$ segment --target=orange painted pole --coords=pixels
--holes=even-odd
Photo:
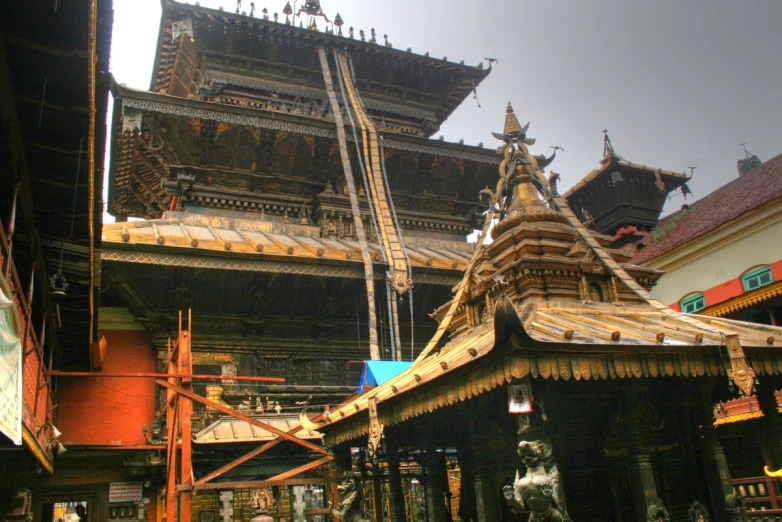
[[[181,451],[181,463],[180,484],[185,485],[193,485],[194,479],[192,468],[192,456],[191,452],[192,444],[191,417],[193,408],[191,399],[184,395],[179,398],[181,404],[179,409],[182,438]],[[186,375],[192,374],[191,342],[192,322],[191,310],[188,310],[188,318],[187,329],[183,330],[181,324],[181,311],[180,320],[178,364],[177,372]],[[184,522],[191,522],[191,500],[192,492],[188,490],[180,492],[179,507],[180,514],[179,521]],[[181,379],[181,388],[192,391],[192,378],[186,377]]]
[[[167,471],[166,508],[166,518],[167,522],[176,522],[176,462],[178,431],[178,407],[177,394],[168,389],[166,402],[167,408],[167,412],[166,417],[167,421],[168,443],[166,467]],[[173,362],[169,358],[168,367],[168,372],[174,374],[175,370]],[[172,385],[176,385],[174,379],[170,377],[168,382]],[[169,339],[169,353],[171,350],[171,343]]]

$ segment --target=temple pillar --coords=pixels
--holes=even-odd
[[[428,519],[429,522],[443,522],[449,520],[448,514],[445,503],[444,475],[446,472],[444,458],[444,454],[439,454],[434,446],[430,445],[426,449],[425,455],[426,477],[425,490]]]
[[[492,473],[486,470],[479,470],[474,477],[474,485],[476,508],[478,518],[477,522],[493,522],[500,519],[499,509],[497,502],[496,482]]]
[[[642,396],[645,390],[635,383],[625,385],[622,389],[624,399],[623,403],[624,417],[628,422],[627,443],[630,450],[628,468],[630,475],[634,510],[637,521],[647,520],[650,512],[654,508],[660,506],[660,502],[651,461],[651,457],[649,453],[642,450],[643,446],[641,423],[641,411],[636,406],[643,400]]]
[[[767,465],[771,468],[775,470],[782,468],[782,415],[778,414],[774,387],[766,384],[765,380],[758,388],[757,396],[762,410],[766,413],[763,419],[761,419],[762,427],[759,439]]]
[[[384,498],[383,500],[381,476],[372,476],[371,488],[373,499],[374,513],[373,511],[374,520],[381,521],[384,519],[383,515],[384,511],[383,506]]]
[[[477,520],[478,518],[476,506],[475,471],[475,461],[473,453],[468,442],[461,440],[457,447],[458,456],[461,476],[458,518],[464,521]]]
[[[659,499],[656,487],[653,471],[651,465],[651,458],[648,453],[640,452],[633,452],[630,456],[629,467],[632,479],[632,488],[634,508],[637,520],[646,520],[649,512],[652,507],[658,505]]]
[[[492,445],[485,428],[486,424],[482,422],[482,419],[472,416],[467,418],[467,422],[470,444],[469,455],[474,472],[472,478],[474,494],[475,510],[477,514],[477,522],[493,522],[500,519],[498,500],[499,491],[494,468],[491,461],[492,452],[488,450]]]
[[[397,443],[394,437],[387,430],[385,437],[388,455],[389,477],[389,496],[390,512],[389,514],[391,522],[405,522],[407,519],[405,509],[405,500],[401,482],[400,467],[400,462]]]
[[[730,515],[728,503],[733,496],[733,490],[726,456],[717,436],[716,430],[713,421],[711,386],[701,386],[699,390],[701,410],[699,418],[702,435],[701,455],[708,488],[714,513],[715,522],[731,522],[734,518]]]

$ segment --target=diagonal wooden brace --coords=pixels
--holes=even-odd
[[[329,463],[335,459],[329,455],[322,458],[303,465],[283,473],[274,476],[269,479],[271,481],[284,480],[310,470]]]
[[[164,380],[157,379],[156,383],[174,392],[201,403],[238,419],[259,427],[311,450],[324,455],[330,455],[325,449],[278,429],[272,426],[237,412],[230,408],[216,402],[207,399],[181,387],[170,383]]]
[[[234,468],[274,447],[285,439],[281,437],[276,438],[267,442],[210,473],[196,480],[195,484],[204,484],[220,476]],[[303,429],[302,426],[297,426],[286,433],[291,435]]]

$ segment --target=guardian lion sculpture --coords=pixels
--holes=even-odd
[[[521,441],[518,446],[517,452],[527,470],[523,477],[517,472],[514,483],[503,488],[504,497],[513,511],[521,515],[526,511],[530,513],[529,522],[570,522],[571,520],[560,501],[559,494],[560,475],[555,465],[551,465],[551,457],[552,449],[549,441],[541,440]]]

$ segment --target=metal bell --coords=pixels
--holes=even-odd
[[[50,278],[50,295],[52,299],[56,300],[60,300],[67,297],[67,289],[69,285],[66,280],[60,269],[59,271]]]

